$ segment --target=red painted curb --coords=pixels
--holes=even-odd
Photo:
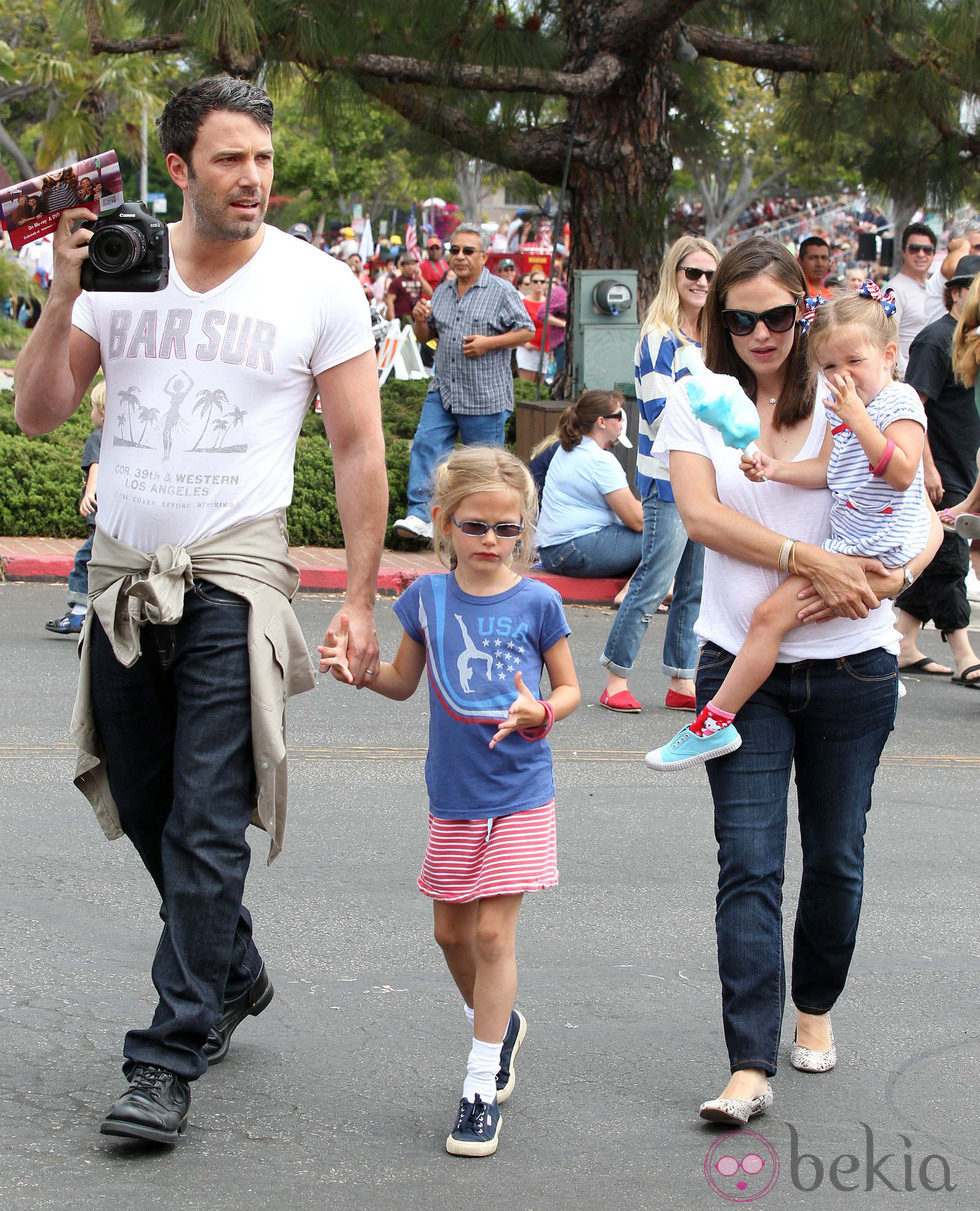
[[[8,580],[66,580],[74,562],[74,557],[70,555],[14,555],[6,556],[3,562],[4,574]]]
[[[530,572],[530,576],[556,589],[567,604],[591,604],[610,605],[624,583],[625,579],[581,579],[540,572]],[[323,591],[341,592],[346,588],[347,578],[345,569],[304,567],[300,569],[300,588]],[[378,576],[378,591],[383,594],[399,594],[417,577],[426,573],[429,569],[380,572]]]
[[[624,579],[582,579],[531,571],[530,576],[556,588],[565,603],[609,605],[624,583]],[[8,555],[2,563],[6,580],[66,581],[73,564],[73,557],[69,555]],[[345,568],[304,566],[300,568],[300,589],[328,592],[342,592],[347,586],[347,574]],[[399,595],[415,578],[431,569],[379,571],[378,592],[390,595]]]

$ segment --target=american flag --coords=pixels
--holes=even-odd
[[[413,205],[410,218],[406,226],[405,241],[405,246],[408,251],[412,253],[416,260],[420,262],[424,259],[417,240],[417,231],[416,210],[414,204]]]

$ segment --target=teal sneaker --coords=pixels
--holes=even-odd
[[[733,752],[741,746],[742,740],[733,723],[705,736],[697,736],[687,727],[682,728],[668,744],[646,754],[645,763],[649,768],[662,771],[686,768]]]

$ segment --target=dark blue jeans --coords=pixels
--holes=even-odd
[[[737,715],[736,725],[744,743],[735,753],[706,764],[714,805],[719,867],[716,925],[725,1035],[732,1069],[759,1068],[775,1075],[785,991],[782,927],[782,897],[790,772],[795,767],[803,867],[793,944],[791,994],[796,1009],[816,1015],[830,1011],[844,987],[856,939],[863,889],[864,837],[875,771],[894,720],[897,698],[897,660],[881,648],[842,658],[781,664]],[[697,673],[698,709],[715,694],[735,657],[708,643],[702,650]]]
[[[251,852],[245,840],[254,794],[249,668],[247,642],[248,602],[202,580],[185,594],[183,618],[174,626],[145,625],[141,632],[141,656],[130,670],[119,664],[100,625],[90,626],[92,684],[96,726],[106,752],[109,784],[125,832],[137,850],[160,894],[163,928],[151,971],[159,1001],[149,1028],[128,1031],[123,1051],[127,1061],[158,1064],[190,1081],[208,1068],[202,1047],[226,997],[236,996],[254,982],[262,963],[253,942],[251,918],[241,902]]]

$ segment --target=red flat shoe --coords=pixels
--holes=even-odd
[[[599,704],[607,709],[623,713],[638,713],[642,711],[642,704],[637,701],[627,689],[610,696],[606,690],[600,695]]]
[[[681,710],[696,713],[696,699],[694,695],[684,695],[669,689],[666,694],[665,705],[667,709]]]

